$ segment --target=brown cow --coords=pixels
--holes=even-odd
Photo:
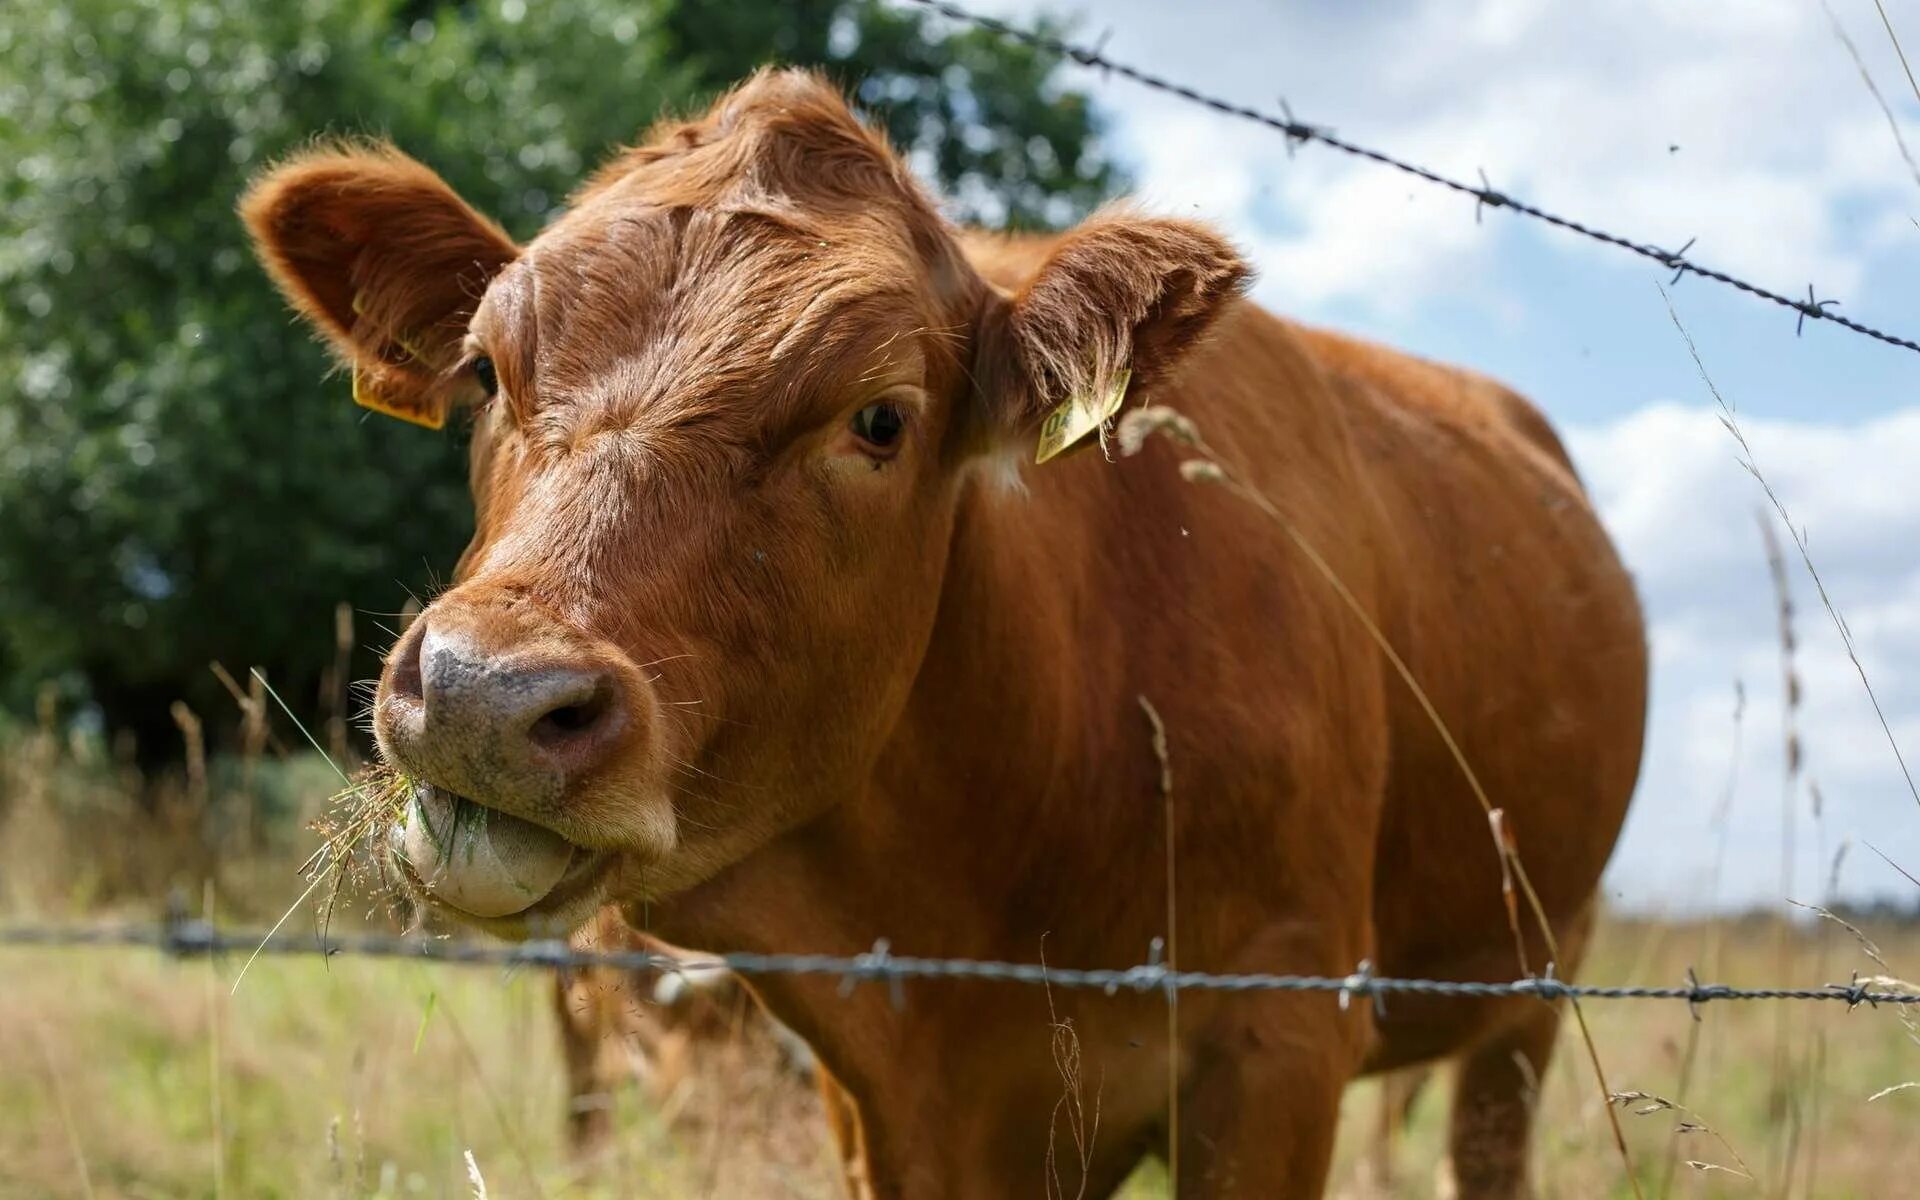
[[[1480,377],[1283,321],[1240,298],[1246,266],[1204,225],[1111,210],[1054,239],[963,236],[942,221],[899,157],[813,76],[760,74],[693,121],[669,123],[601,169],[537,239],[518,247],[422,166],[390,149],[316,149],[270,172],[244,199],[244,214],[277,281],[353,367],[363,400],[430,420],[471,399],[477,529],[456,577],[391,651],[374,714],[382,752],[421,783],[395,844],[436,899],[501,935],[585,918],[607,897],[672,943],[714,950],[860,953],[885,936],[900,953],[1114,966],[1138,961],[1167,925],[1164,859],[1175,838],[1179,965],[1216,972],[1380,972],[1461,980],[1508,979],[1519,970],[1488,823],[1432,722],[1351,610],[1272,518],[1229,489],[1184,480],[1171,441],[1114,462],[1096,449],[1034,467],[1036,438],[1056,405],[1103,396],[1131,370],[1131,398],[1178,407],[1321,555],[1408,663],[1516,836],[1572,975],[1638,767],[1645,699],[1645,637],[1633,590],[1553,434],[1526,401]],[[1532,1086],[1550,1055],[1559,1013],[1545,1004],[1394,997],[1381,1012],[1322,993],[1183,994],[1173,1046],[1163,998],[944,980],[844,990],[833,978],[771,976],[754,985],[845,1089],[839,1112],[856,1186],[876,1197],[1041,1195],[1048,1173],[1106,1196],[1144,1155],[1168,1152],[1168,1070],[1177,1070],[1178,1176],[1182,1196],[1315,1196],[1324,1187],[1342,1088],[1359,1073],[1458,1056],[1453,1155],[1464,1196],[1510,1196],[1523,1188]],[[1068,1025],[1079,1047],[1085,1153],[1070,1140],[1052,1039]],[[1140,696],[1164,717],[1174,784],[1170,831]],[[448,856],[437,836],[481,805]]]

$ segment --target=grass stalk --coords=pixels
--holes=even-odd
[[[1874,0],[1875,7],[1917,100],[1920,100],[1920,81],[1916,81],[1912,70],[1882,1]]]
[[[1172,770],[1166,729],[1160,714],[1144,694],[1136,697],[1150,725],[1151,743],[1159,769],[1158,783],[1164,811],[1165,846],[1166,940],[1165,966],[1169,972],[1178,972],[1177,937],[1177,848]],[[1177,1200],[1179,1184],[1179,1102],[1180,1052],[1177,989],[1169,988],[1167,992],[1167,1082],[1169,1196]]]
[[[1702,379],[1719,408],[1721,421],[1740,448],[1740,466],[1753,477],[1789,534],[1823,605],[1839,635],[1848,657],[1875,713],[1878,722],[1916,807],[1920,807],[1920,787],[1909,768],[1845,621],[1812,559],[1804,528],[1795,526],[1783,501],[1761,470],[1750,445],[1738,423],[1735,408],[1722,396],[1708,374],[1693,339],[1678,317],[1666,288],[1656,284],[1665,302],[1670,318],[1683,339]]]
[[[222,1004],[218,986],[218,957],[210,954],[205,956],[205,1003],[207,1014],[208,1036],[209,1099],[213,1156],[213,1200],[224,1200],[226,1175],[225,1136],[224,1132],[221,1015]],[[215,889],[211,879],[205,882],[203,890],[203,917],[211,925],[215,917]]]
[[[34,1033],[73,1165],[80,1192],[85,1200],[94,1200],[95,1194],[86,1157],[68,1098],[44,1030],[36,1024]]]

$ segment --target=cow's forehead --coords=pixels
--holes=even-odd
[[[859,123],[836,93],[811,77],[779,73],[757,77],[696,122],[667,125],[596,173],[559,218],[494,283],[473,325],[511,395],[566,428],[702,425],[731,440],[768,440],[784,425],[820,418],[867,382],[896,377],[911,364],[952,366],[956,327],[971,318],[976,284],[932,204],[882,137]]]
[[[542,234],[495,282],[474,321],[474,335],[487,352],[504,361],[503,380],[526,405],[599,426],[732,422],[741,437],[767,437],[769,424],[806,419],[812,407],[834,403],[847,388],[897,375],[922,352],[917,332],[939,328],[938,299],[909,242],[882,219],[798,221],[757,209],[652,205],[605,196]]]

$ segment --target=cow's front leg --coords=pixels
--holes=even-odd
[[[984,1200],[1061,1195],[1097,1200],[1112,1195],[1150,1146],[1165,1099],[1164,1047],[1144,1045],[1165,1016],[1155,996],[1057,993],[1050,1013],[1045,995],[1016,985],[948,983],[949,993],[909,989],[903,1011],[892,1015],[892,1051],[887,1058],[862,1060],[842,1083],[837,1120],[853,1131],[848,1176],[858,1200]]]
[[[1342,1094],[1360,1066],[1371,1013],[1366,1001],[1357,999],[1343,1012],[1335,995],[1319,993],[1227,996],[1208,1026],[1193,1042],[1178,1121],[1178,1194],[1185,1200],[1223,1200],[1228,1197],[1315,1198],[1322,1196],[1331,1162]]]
[[[1006,1088],[1007,1080],[981,1081],[961,1067],[939,1066],[942,1056],[932,1054],[922,1062],[948,1086],[943,1092],[910,1098],[893,1088],[856,1103],[856,1156],[846,1164],[849,1191],[854,1200],[1000,1200],[1061,1194],[1095,1200],[1112,1194],[1139,1153],[1120,1146],[1104,1124],[1094,1124],[1105,1096],[1086,1088],[1083,1133],[1093,1144],[1077,1142],[1057,1080],[1048,1092]]]
[[[807,1040],[815,1054],[825,1124],[842,1168],[845,1195],[850,1200],[972,1200],[1041,1193],[1023,1180],[1008,1178],[980,1138],[980,1115],[994,1112],[997,1093],[964,1070],[974,1059],[965,1053],[970,1025],[942,1019],[949,999],[930,983],[864,987],[844,996],[836,979],[774,976],[757,981],[769,1009]],[[975,1006],[985,1022],[985,1005]]]

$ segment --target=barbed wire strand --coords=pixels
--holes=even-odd
[[[1677,250],[1662,249],[1550,211],[1493,188],[1482,171],[1478,185],[1452,178],[1419,164],[1340,137],[1327,128],[1299,121],[1285,105],[1281,116],[1213,96],[1154,73],[1107,57],[1100,47],[1087,47],[963,8],[945,0],[907,0],[940,15],[1053,54],[1226,115],[1258,123],[1285,135],[1290,147],[1313,143],[1378,164],[1474,199],[1476,222],[1485,208],[1503,208],[1588,239],[1641,257],[1674,271],[1674,279],[1693,274],[1796,312],[1796,337],[1807,320],[1825,321],[1886,344],[1920,353],[1920,342],[1866,325],[1833,310],[1839,301],[1818,298],[1810,284],[1805,298],[1798,299],[1686,258],[1694,238]]]
[[[1381,1001],[1396,994],[1487,999],[1532,996],[1540,999],[1679,1000],[1693,1007],[1716,1001],[1841,1001],[1849,1005],[1920,1005],[1920,992],[1899,989],[1875,977],[1809,987],[1745,988],[1699,981],[1691,971],[1679,985],[1604,985],[1572,983],[1550,975],[1500,982],[1399,978],[1374,974],[1366,963],[1348,976],[1277,974],[1225,974],[1171,969],[1154,955],[1147,963],[1121,969],[1082,969],[1002,961],[894,955],[885,939],[859,955],[726,953],[687,959],[646,951],[584,950],[552,937],[515,943],[373,935],[356,937],[271,935],[257,929],[223,929],[204,920],[174,914],[158,924],[0,925],[0,947],[149,947],[180,958],[248,952],[271,956],[356,957],[422,960],[458,965],[558,970],[595,967],[692,975],[723,968],[741,975],[819,975],[839,977],[848,984],[918,980],[965,980],[1119,992],[1322,992]]]

